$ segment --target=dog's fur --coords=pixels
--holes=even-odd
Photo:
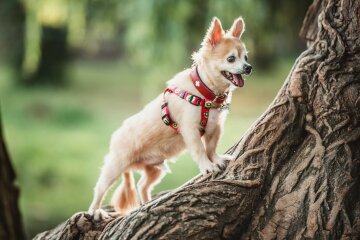
[[[166,172],[167,166],[165,160],[174,158],[186,148],[197,163],[202,173],[219,171],[223,165],[225,160],[230,160],[229,157],[219,155],[215,152],[223,127],[227,112],[217,109],[211,109],[205,135],[201,137],[199,130],[200,113],[201,107],[194,106],[173,94],[168,95],[168,103],[172,119],[177,122],[180,128],[180,133],[176,133],[173,129],[163,123],[161,117],[162,94],[148,104],[143,110],[124,121],[122,127],[115,131],[111,138],[110,151],[106,156],[99,180],[96,184],[94,198],[89,210],[90,213],[94,213],[100,208],[103,197],[110,186],[122,175],[123,180],[112,199],[112,204],[117,212],[125,215],[129,210],[138,206],[136,189],[132,174],[132,170],[142,171],[142,177],[137,185],[140,195],[141,203],[145,203],[151,199],[150,193],[153,186],[161,181]],[[230,30],[225,33],[218,18],[215,17],[212,22],[202,43],[199,51],[193,54],[194,65],[198,67],[199,74],[204,83],[216,94],[222,94],[229,91],[227,102],[231,101],[231,93],[236,87],[222,75],[220,71],[227,71],[231,73],[244,73],[245,66],[250,66],[246,61],[246,51],[245,46],[240,39],[245,28],[243,19],[241,17],[235,20]],[[198,96],[202,96],[194,86],[190,77],[190,69],[186,69],[173,77],[167,84],[176,86]],[[236,56],[236,61],[231,63],[226,59],[231,55]]]

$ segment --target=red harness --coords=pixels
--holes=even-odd
[[[183,99],[196,106],[201,106],[201,112],[200,127],[199,129],[201,136],[204,135],[208,120],[209,116],[209,112],[211,108],[222,108],[223,104],[227,97],[227,93],[221,95],[217,95],[212,92],[204,83],[199,76],[197,69],[197,67],[193,67],[191,71],[190,76],[194,85],[199,92],[205,97],[203,98],[199,97],[195,95],[189,93],[174,86],[170,86],[165,89],[163,97],[162,112],[162,121],[167,125],[177,132],[179,132],[179,127],[177,123],[171,119],[167,99],[166,99],[169,94],[174,94]]]

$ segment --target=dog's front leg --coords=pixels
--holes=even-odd
[[[224,165],[226,160],[233,160],[232,156],[227,154],[223,155],[219,155],[216,153],[216,149],[220,138],[221,137],[222,127],[218,124],[210,134],[205,134],[205,138],[206,150],[207,155],[211,160],[214,164],[216,164],[219,168],[223,168]]]
[[[219,167],[212,163],[210,159],[208,157],[204,146],[201,140],[200,132],[199,132],[198,128],[191,127],[187,126],[184,126],[180,131],[187,148],[189,151],[192,157],[198,164],[200,170],[202,174],[204,174],[210,172],[216,172],[220,170]]]

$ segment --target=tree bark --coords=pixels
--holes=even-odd
[[[13,240],[21,239],[25,239],[25,236],[23,230],[20,212],[18,206],[18,200],[19,192],[15,182],[16,177],[13,169],[11,163],[8,153],[6,149],[1,126],[1,121],[0,122],[0,186],[0,239]]]
[[[360,194],[359,190],[360,142],[360,2],[356,0],[316,0],[307,12],[301,34],[309,41],[308,48],[297,59],[284,84],[273,102],[266,111],[228,152],[237,158],[229,163],[224,171],[218,174],[199,176],[179,188],[164,194],[134,211],[130,215],[98,223],[85,213],[78,213],[54,230],[40,234],[35,239],[214,239],[360,239]]]

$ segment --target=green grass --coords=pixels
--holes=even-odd
[[[163,90],[165,81],[171,77],[171,71],[167,69],[161,72],[141,72],[121,62],[74,62],[69,75],[71,86],[53,89],[48,87],[30,88],[22,88],[14,85],[9,72],[4,68],[0,68],[0,92],[3,122],[8,146],[16,170],[21,193],[20,203],[27,231],[29,236],[52,227],[76,212],[86,210],[92,198],[92,190],[98,177],[103,157],[107,152],[110,135],[118,127],[125,118],[140,110],[145,103]],[[219,153],[224,152],[241,137],[244,132],[267,107],[274,97],[290,69],[292,60],[280,61],[270,72],[255,71],[246,83],[244,88],[237,90],[234,95],[231,111],[225,126],[225,132],[218,148]],[[174,164],[170,165],[173,173],[166,176],[164,180],[155,188],[155,192],[175,188],[199,173],[197,166],[186,153]]]

